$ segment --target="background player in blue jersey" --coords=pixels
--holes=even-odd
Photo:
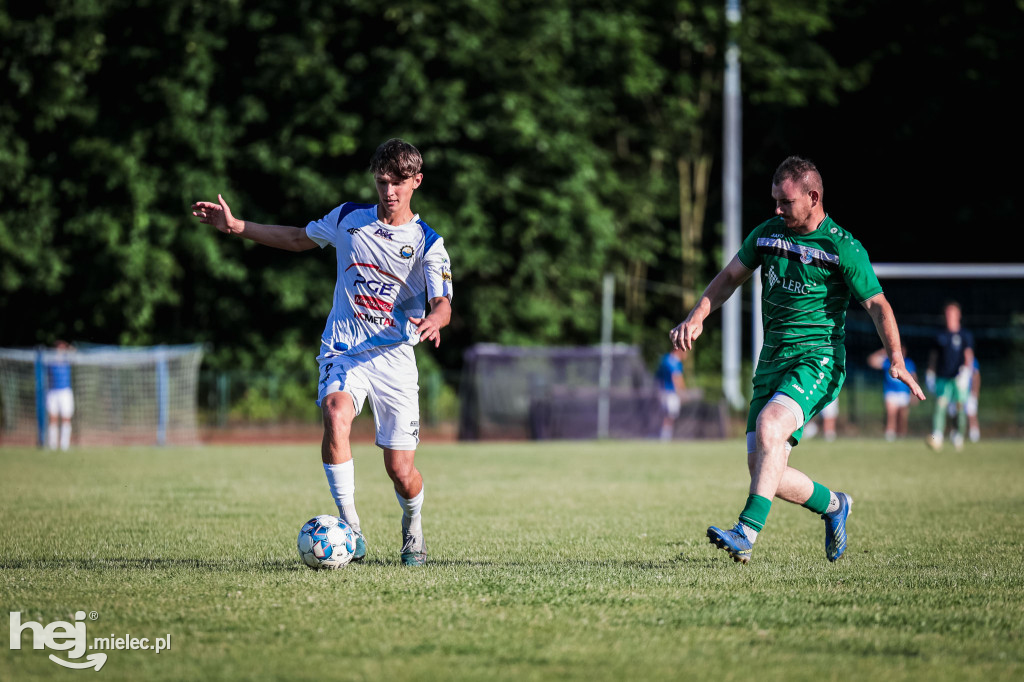
[[[966,405],[968,394],[968,386],[973,369],[974,357],[974,338],[970,331],[962,328],[961,309],[956,301],[948,301],[944,307],[945,328],[935,336],[930,354],[926,378],[927,387],[934,392],[937,398],[933,414],[932,432],[927,440],[927,444],[936,451],[942,448],[948,408],[951,403]],[[967,428],[967,418],[965,410],[958,410],[957,429],[952,435],[951,440],[956,450],[962,449]]]
[[[55,354],[49,355],[44,363],[47,371],[47,382],[46,405],[48,416],[48,425],[47,442],[49,449],[55,450],[59,448],[65,451],[69,449],[74,409],[74,398],[72,386],[72,370],[68,354],[74,350],[70,343],[60,340],[55,343]]]
[[[658,386],[660,402],[663,414],[663,421],[660,436],[661,440],[670,440],[673,433],[675,422],[679,415],[682,399],[682,395],[685,390],[685,374],[683,362],[686,353],[679,349],[675,349],[663,355],[655,372],[655,378]]]
[[[875,369],[884,370],[883,391],[883,397],[886,414],[885,439],[890,442],[906,436],[908,432],[909,405],[915,399],[907,385],[900,381],[892,378],[889,372],[891,364],[883,347],[873,353],[868,358],[868,365]],[[902,350],[906,369],[917,381],[916,365],[913,360],[909,358],[905,344]]]
[[[366,547],[354,501],[355,479],[349,438],[352,422],[368,399],[376,424],[376,444],[383,449],[385,467],[403,511],[401,559],[405,565],[422,565],[428,559],[421,518],[424,490],[422,475],[413,463],[419,438],[418,376],[412,347],[423,340],[440,344],[440,330],[449,323],[451,314],[452,279],[449,259],[442,238],[412,211],[409,203],[423,179],[421,154],[413,145],[396,138],[379,145],[369,164],[379,197],[376,204],[343,203],[319,220],[310,221],[305,228],[259,224],[235,218],[221,195],[216,202],[195,202],[192,215],[222,231],[280,249],[298,251],[334,245],[337,256],[337,271],[332,310],[325,326],[317,359],[320,368],[317,404],[323,409],[324,434],[321,453],[325,473],[340,516],[358,532],[355,561],[365,558]]]

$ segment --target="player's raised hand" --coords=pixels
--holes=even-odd
[[[218,203],[207,202],[203,201],[195,202],[192,206],[193,215],[199,219],[201,223],[211,225],[220,231],[229,234],[241,233],[244,222],[234,218],[227,203],[219,193],[218,195]]]
[[[909,387],[912,393],[917,399],[922,401],[926,399],[925,395],[917,382],[914,378],[906,369],[901,361],[899,364],[891,363],[889,373],[892,378],[901,381]]]
[[[410,317],[409,320],[416,326],[420,336],[420,342],[433,340],[435,347],[439,347],[441,338],[440,331],[441,326],[428,315],[422,318]]]

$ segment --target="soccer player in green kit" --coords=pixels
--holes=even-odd
[[[814,163],[791,155],[777,168],[772,181],[772,196],[776,203],[775,216],[752,230],[731,262],[714,278],[686,319],[669,333],[673,346],[688,351],[702,332],[705,318],[724,303],[760,266],[763,289],[762,301],[764,342],[755,373],[746,429],[750,489],[738,522],[730,531],[711,526],[706,533],[713,544],[726,551],[737,562],[748,563],[757,534],[763,530],[774,497],[803,506],[826,521],[826,558],[835,562],[846,550],[846,524],[853,502],[851,495],[833,491],[788,465],[790,450],[800,442],[804,424],[837,398],[845,377],[845,318],[851,295],[865,308],[871,317],[890,360],[890,376],[904,382],[921,401],[924,393],[905,366],[897,324],[863,246],[824,212],[822,179]]]

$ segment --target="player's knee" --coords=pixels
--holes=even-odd
[[[385,461],[385,467],[388,475],[396,486],[404,487],[415,479],[416,469],[412,461],[400,460],[402,461]]]
[[[757,442],[763,447],[774,448],[783,444],[792,433],[792,429],[787,429],[782,420],[768,416],[763,411],[757,421]]]
[[[335,393],[326,397],[321,403],[325,428],[340,434],[347,434],[350,430],[352,421],[354,417],[354,409],[348,396],[341,393]]]

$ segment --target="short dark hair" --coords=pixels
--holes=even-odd
[[[370,171],[375,175],[385,175],[395,178],[407,179],[421,172],[422,164],[422,157],[418,149],[412,145],[398,138],[392,138],[378,146],[370,162]]]
[[[961,311],[961,307],[958,301],[951,299],[949,299],[945,301],[944,300],[943,309],[950,307],[954,307]]]
[[[808,159],[797,156],[789,156],[780,164],[773,175],[772,184],[777,186],[788,180],[799,183],[805,193],[815,189],[823,198],[823,184],[821,176],[815,164]]]

